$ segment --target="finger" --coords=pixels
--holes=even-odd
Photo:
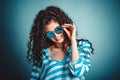
[[[67,33],[69,33],[68,28],[67,30],[64,26],[63,30]]]
[[[74,28],[74,25],[72,24],[63,24],[63,26]]]
[[[71,29],[73,28],[69,27],[64,26],[63,29],[65,28],[66,30],[71,31],[73,30]]]
[[[72,26],[72,24],[68,24],[66,23],[62,25]]]
[[[70,36],[70,32],[65,28],[63,28],[67,35]]]
[[[73,26],[69,24],[64,24],[62,25],[68,27]]]
[[[75,27],[75,24],[73,22],[73,27]]]
[[[72,28],[74,27],[64,25],[61,27],[66,28],[74,29]]]
[[[64,24],[65,27],[69,28],[73,28],[70,30],[76,30],[76,27],[74,23],[72,24]],[[67,27],[67,26],[68,26],[69,27]]]
[[[75,27],[75,23],[71,24],[69,24],[66,23],[62,25],[73,26],[74,25]]]

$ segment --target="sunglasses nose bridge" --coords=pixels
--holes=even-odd
[[[59,35],[55,32],[54,31],[54,36],[57,37]]]

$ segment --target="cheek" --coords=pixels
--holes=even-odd
[[[61,36],[63,38],[64,38],[64,34],[63,33],[58,35]]]
[[[61,34],[62,38],[64,38],[64,34]]]
[[[54,38],[51,38],[53,39],[49,39],[52,41],[54,41]]]

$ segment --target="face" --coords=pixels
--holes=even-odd
[[[63,31],[59,24],[57,24],[59,23],[52,20],[49,24],[45,26],[45,30],[47,37],[51,40],[56,43],[62,43],[64,40]]]

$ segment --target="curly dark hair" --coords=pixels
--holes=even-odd
[[[43,49],[50,47],[50,46],[55,44],[54,42],[47,38],[44,30],[46,25],[48,25],[49,24],[51,20],[53,20],[59,23],[59,25],[63,25],[64,23],[73,24],[73,22],[63,10],[55,6],[49,6],[44,10],[40,10],[40,11],[36,17],[32,26],[32,27],[31,31],[29,35],[30,35],[30,42],[29,40],[28,45],[27,58],[29,62],[31,62],[36,63],[41,66],[42,64],[42,59]],[[72,45],[71,44],[69,39],[66,33],[63,30],[64,37],[65,35],[64,43],[68,44],[66,45],[68,46]],[[66,47],[65,44],[63,47],[63,48],[65,52]]]

